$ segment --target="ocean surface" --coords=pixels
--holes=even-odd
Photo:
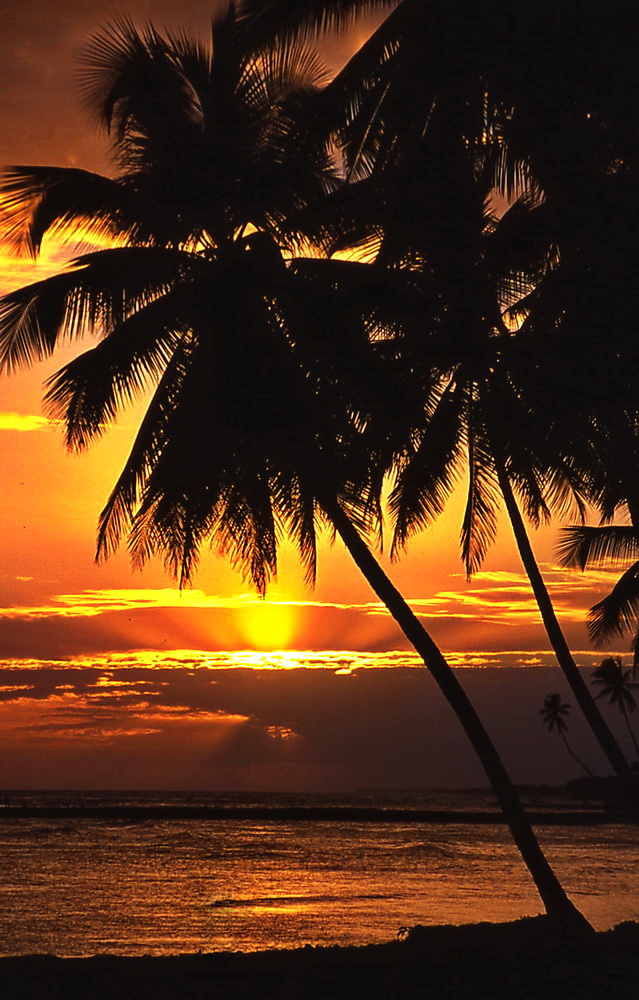
[[[0,804],[0,954],[5,955],[48,953],[63,956],[172,954],[234,950],[245,951],[313,945],[346,945],[388,941],[412,925],[507,920],[542,911],[536,893],[504,827],[485,815],[495,807],[488,793],[439,793],[343,796],[138,793],[13,793]],[[570,822],[537,826],[540,842],[573,899],[598,930],[625,920],[639,920],[639,826],[621,822],[576,825]],[[321,808],[406,809],[401,818],[318,819],[304,810]],[[419,821],[410,812],[427,809],[478,810],[478,821]],[[195,818],[188,810],[223,806],[232,810],[228,818]],[[31,815],[31,806],[58,807],[54,815]],[[259,818],[237,818],[237,807],[254,808]],[[574,804],[558,804],[569,811],[578,812]],[[140,806],[154,809],[147,817]]]

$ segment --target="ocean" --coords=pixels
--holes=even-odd
[[[156,955],[301,947],[305,945],[349,945],[388,941],[412,925],[508,920],[542,911],[534,889],[504,827],[486,814],[495,808],[488,793],[439,793],[339,796],[164,793],[12,792],[0,807],[0,947],[2,956],[47,953],[69,958],[105,953],[117,955]],[[605,929],[625,920],[639,920],[639,827],[627,822],[570,823],[575,804],[560,803],[566,822],[538,825],[539,840],[572,898],[597,929]],[[462,810],[459,821],[449,815],[445,823],[419,818],[415,810]],[[360,810],[344,819],[334,810]],[[249,819],[237,815],[239,808],[252,810]],[[477,822],[466,814],[477,809]],[[380,818],[378,809],[394,811]]]

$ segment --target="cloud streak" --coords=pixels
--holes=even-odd
[[[484,778],[463,735],[426,670],[416,667],[414,656],[397,652],[362,657],[363,666],[349,654],[299,655],[297,667],[287,670],[248,668],[244,656],[201,654],[103,657],[68,663],[7,662],[0,676],[0,787],[19,787],[29,774],[31,787],[48,768],[54,787],[172,787],[179,776],[186,787],[251,789],[274,788],[297,790],[318,788],[465,786],[483,784]],[[570,760],[557,759],[556,746],[541,726],[537,710],[546,692],[563,683],[556,669],[539,663],[544,654],[518,653],[520,668],[462,670],[459,678],[493,733],[517,781],[559,781],[570,773]],[[597,758],[580,718],[570,719],[572,732],[580,749]],[[467,657],[471,667],[484,654]]]
[[[0,431],[17,432],[23,433],[41,430],[46,428],[52,423],[46,417],[30,414],[21,414],[14,412],[0,412]]]
[[[379,602],[355,603],[341,603],[321,601],[263,601],[254,595],[242,595],[231,597],[221,597],[207,594],[200,590],[180,590],[173,588],[145,589],[128,588],[108,590],[89,590],[74,594],[63,594],[52,597],[49,603],[38,605],[10,606],[0,607],[0,617],[34,619],[52,617],[92,617],[111,612],[151,609],[239,610],[267,605],[283,606],[294,608],[321,608],[337,610],[357,610],[367,613],[378,613],[385,610]]]
[[[367,615],[389,615],[382,602],[338,602],[307,600],[287,600],[263,601],[251,593],[230,597],[211,595],[197,589],[180,591],[175,588],[117,588],[88,590],[77,593],[55,595],[46,603],[35,605],[20,605],[0,607],[0,617],[9,618],[32,619],[55,617],[93,617],[107,613],[151,609],[243,610],[263,606],[360,612]],[[523,619],[538,618],[539,613],[527,580],[522,573],[477,573],[471,584],[459,590],[443,590],[428,598],[410,597],[406,599],[419,617],[449,616],[453,612],[457,617],[494,622],[515,618],[515,626]],[[546,566],[547,586],[553,595],[558,613],[576,620],[583,618],[584,610],[592,600],[594,588],[610,587],[618,575],[613,571],[596,571],[580,575]]]

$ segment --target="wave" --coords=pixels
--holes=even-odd
[[[386,900],[394,897],[387,894],[368,894],[354,895],[350,894],[346,895],[304,895],[274,896],[243,898],[230,898],[215,900],[209,904],[211,908],[256,908],[289,906],[293,907],[302,904],[328,904],[342,901],[346,898],[353,900]]]

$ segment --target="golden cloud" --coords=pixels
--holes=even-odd
[[[0,412],[0,431],[28,432],[40,430],[49,426],[52,423],[46,417],[30,414],[19,414],[15,412]]]
[[[347,603],[307,600],[262,600],[253,594],[242,594],[231,597],[212,595],[197,589],[183,591],[170,587],[154,589],[136,588],[100,589],[53,596],[41,604],[0,607],[0,618],[28,620],[96,617],[108,613],[178,609],[230,611],[247,614],[246,622],[255,621],[263,631],[296,609],[324,610],[359,613],[363,616],[390,616],[386,607],[379,601]],[[428,598],[414,597],[406,599],[417,616],[423,619],[457,619],[515,627],[523,623],[536,624],[539,620],[539,611],[526,576],[511,572],[477,573],[469,585],[455,589],[443,590]],[[601,570],[580,574],[546,564],[544,568],[547,586],[559,617],[568,622],[584,622],[587,608],[618,578],[616,572]],[[282,642],[260,643],[247,634],[247,645],[265,650]]]
[[[326,608],[340,610],[360,610],[366,613],[388,613],[381,603],[346,604],[315,601],[264,601],[251,594],[232,597],[221,597],[207,594],[200,590],[188,590],[180,591],[176,588],[132,589],[89,590],[76,594],[54,595],[47,604],[28,606],[11,606],[0,608],[0,617],[13,618],[80,617],[92,617],[108,612],[154,609],[166,609],[175,608],[235,610],[270,607],[291,608]]]

